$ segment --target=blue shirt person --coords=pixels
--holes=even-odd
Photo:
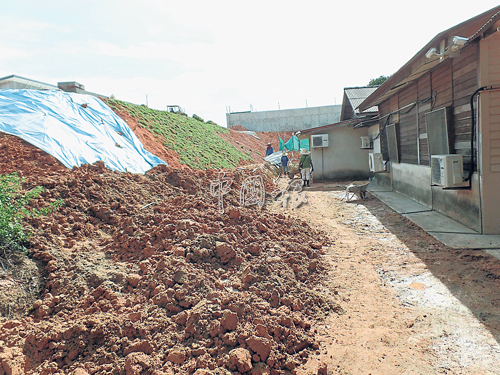
[[[274,151],[271,145],[271,143],[268,143],[266,151],[266,156],[268,156],[274,153]]]
[[[288,173],[289,172],[289,168],[288,163],[289,163],[289,159],[286,152],[283,152],[282,157],[281,155],[281,160],[282,172],[284,175]]]

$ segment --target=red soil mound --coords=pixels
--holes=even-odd
[[[63,198],[66,204],[53,214],[32,219],[31,255],[39,262],[45,277],[40,283],[40,292],[28,315],[12,319],[0,318],[0,373],[26,374],[105,374],[191,374],[204,369],[223,374],[229,371],[280,374],[285,370],[292,370],[305,361],[310,350],[318,347],[310,328],[312,320],[338,308],[331,300],[315,291],[324,270],[321,246],[329,241],[323,234],[309,227],[306,223],[259,209],[240,207],[238,191],[244,179],[252,173],[243,171],[225,172],[233,178],[233,190],[224,197],[226,213],[218,213],[216,199],[209,194],[210,182],[217,178],[218,171],[175,170],[160,165],[143,176],[107,170],[102,163],[43,174],[44,165],[19,159],[18,166],[28,178],[27,188],[41,184],[47,191],[31,204],[40,207],[56,199]],[[24,144],[1,150],[2,161],[14,155],[31,154]],[[0,293],[8,294],[9,290],[0,286]]]

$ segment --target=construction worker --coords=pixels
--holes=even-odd
[[[287,176],[289,172],[289,165],[288,167],[289,160],[288,156],[286,152],[283,152],[282,155],[281,160],[282,170],[283,176]]]
[[[268,143],[267,146],[266,152],[266,156],[268,156],[274,153],[274,151],[271,145],[271,143]]]
[[[299,162],[299,168],[303,182],[303,186],[310,186],[310,182],[311,174],[313,170],[313,166],[312,159],[310,153],[307,149],[303,148],[300,151],[301,156]]]

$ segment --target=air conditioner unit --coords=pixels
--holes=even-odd
[[[370,149],[372,148],[371,141],[369,136],[362,136],[360,137],[361,141],[361,149]]]
[[[313,135],[311,136],[311,140],[312,148],[328,147],[329,145],[328,138],[328,134],[319,134],[317,135]]]
[[[441,186],[444,188],[450,188],[468,186],[468,182],[464,182],[463,175],[463,156],[459,154],[450,154],[446,155],[431,155],[431,184]]]
[[[375,173],[379,172],[383,172],[386,170],[385,165],[382,154],[380,153],[370,153],[369,156],[369,168],[371,172],[375,172]]]

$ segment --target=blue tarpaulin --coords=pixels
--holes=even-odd
[[[39,148],[61,161],[67,167],[71,167],[103,161],[109,169],[126,172],[143,173],[157,165],[166,163],[151,153],[145,150],[142,144],[123,119],[117,115],[101,100],[93,96],[59,91],[19,90],[0,90],[0,131],[19,137]]]

